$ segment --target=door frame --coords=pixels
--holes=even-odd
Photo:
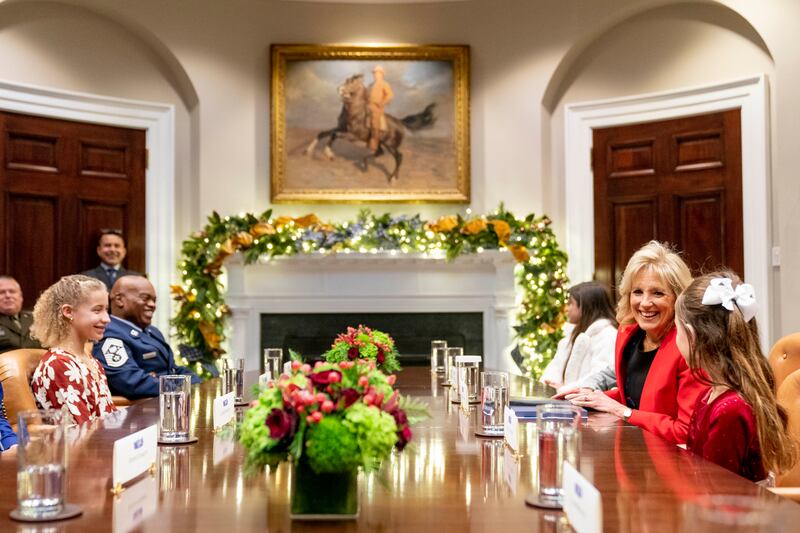
[[[175,272],[174,198],[175,184],[175,109],[173,105],[103,96],[0,80],[0,110],[52,118],[146,130],[146,148],[148,152],[148,163],[145,173],[145,237],[145,263],[148,276],[155,288],[160,310],[154,321],[157,327],[163,331],[169,332],[169,320],[172,313],[169,287]]]
[[[594,217],[593,178],[591,155],[592,129],[670,119],[740,108],[741,115],[742,175],[743,215],[744,263],[748,282],[755,287],[760,302],[757,317],[762,333],[762,347],[768,346],[773,337],[771,328],[772,306],[771,246],[770,189],[771,185],[769,119],[769,91],[767,75],[762,74],[719,84],[565,105],[565,188],[566,246],[569,256],[568,275],[574,282],[591,280],[594,270]]]

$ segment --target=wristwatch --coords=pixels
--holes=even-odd
[[[626,408],[624,409],[622,417],[623,421],[627,422],[632,415],[633,411],[631,408]]]

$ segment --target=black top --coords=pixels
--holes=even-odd
[[[624,388],[626,396],[625,401],[626,405],[632,409],[638,409],[644,384],[655,356],[658,350],[645,351],[644,348],[645,331],[639,329],[630,339],[624,348],[623,353],[623,360],[625,363],[625,379]]]

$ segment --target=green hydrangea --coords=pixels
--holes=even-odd
[[[361,461],[361,455],[358,441],[354,433],[344,425],[341,419],[329,415],[315,425],[309,427],[306,439],[306,456],[312,469],[318,474],[347,472],[357,468]]]
[[[377,467],[382,460],[388,457],[397,440],[396,432],[397,428],[394,418],[390,415],[373,406],[358,403],[351,406],[346,413],[343,423],[356,437],[361,453],[363,463],[367,469]]]

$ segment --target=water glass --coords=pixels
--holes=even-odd
[[[18,413],[17,490],[19,513],[30,518],[45,518],[57,516],[63,509],[66,486],[67,445],[66,440],[66,421],[63,411],[49,409],[25,411]]]
[[[455,358],[459,356],[463,356],[463,347],[447,347],[445,351],[444,365],[445,381],[444,386],[457,387],[457,380],[455,362]]]
[[[509,400],[509,373],[492,371],[486,371],[481,373],[481,390],[480,397],[481,405],[480,414],[482,431],[486,433],[493,433],[499,435],[503,435],[504,423],[504,412]]]
[[[191,378],[187,375],[164,375],[159,378],[160,391],[159,396],[160,403],[159,420],[159,440],[165,442],[183,442],[189,440],[190,436],[191,388]]]
[[[264,372],[270,372],[271,379],[276,380],[280,377],[283,369],[283,352],[282,348],[267,348],[263,350]]]
[[[582,417],[581,409],[575,406],[560,404],[545,404],[536,407],[536,447],[538,488],[540,501],[551,501],[560,504],[563,497],[562,477],[563,471],[563,465],[565,461],[578,468],[580,442],[580,432],[579,428]]]
[[[445,352],[447,348],[447,341],[443,340],[433,340],[431,343],[431,371],[437,373],[444,373],[445,369]]]
[[[224,371],[224,389],[223,394],[234,392],[235,398],[235,402],[239,403],[243,401],[244,387],[244,359],[238,358],[233,365],[229,365]]]
[[[461,392],[463,389],[462,384],[466,384],[467,398],[467,402],[472,403],[479,403],[480,367],[481,357],[474,355],[461,355],[455,357],[455,368],[456,380],[453,385],[455,393],[451,397],[454,402],[461,402]]]

